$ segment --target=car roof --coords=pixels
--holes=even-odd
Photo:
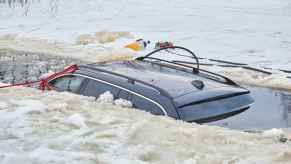
[[[203,81],[206,85],[204,90],[225,86],[225,84],[214,82],[208,79],[203,78],[196,75],[165,67],[158,65],[153,65],[153,64],[140,61],[118,61],[116,62],[112,62],[93,64],[89,64],[81,66],[80,65],[80,69],[86,68],[96,72],[100,72],[105,71],[110,74],[111,73],[114,75],[127,78],[130,80],[136,80],[145,84],[153,88],[158,90],[166,95],[170,97],[178,97],[190,93],[200,91],[196,87],[192,85],[192,80],[199,80]]]

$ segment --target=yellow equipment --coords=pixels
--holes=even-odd
[[[131,49],[135,51],[140,51],[141,49],[140,44],[139,43],[135,41],[135,42],[125,45],[124,47],[127,48]]]

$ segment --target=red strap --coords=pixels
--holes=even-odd
[[[67,73],[71,73],[78,69],[77,65],[72,65],[65,68],[65,69],[59,72],[57,72],[45,78],[46,81],[48,81],[56,77]],[[44,80],[43,78],[42,80]]]
[[[47,88],[48,90],[52,90],[51,86],[49,86],[48,81],[52,80],[52,79],[64,74],[69,73],[71,73],[77,70],[78,69],[77,65],[73,65],[66,67],[64,70],[53,74],[45,78],[40,80],[39,88],[43,91]]]
[[[78,69],[77,65],[73,65],[66,67],[64,70],[53,74],[45,78],[35,81],[20,83],[8,85],[0,86],[0,90],[1,88],[5,88],[19,86],[29,86],[35,83],[39,83],[39,89],[43,91],[47,88],[48,90],[52,90],[51,86],[48,85],[48,81],[56,77],[67,73],[71,73]]]
[[[40,81],[32,81],[30,82],[26,82],[22,83],[12,84],[1,86],[0,87],[1,88],[5,88],[19,86],[29,86],[35,83],[38,83]]]

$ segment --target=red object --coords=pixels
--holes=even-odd
[[[43,91],[47,88],[48,90],[52,90],[52,88],[48,85],[48,81],[52,80],[52,79],[64,74],[69,73],[71,73],[77,70],[78,69],[77,65],[72,65],[65,68],[65,69],[59,72],[57,72],[45,78],[40,79],[40,80],[28,82],[14,84],[8,85],[0,86],[0,88],[5,88],[19,86],[31,86],[32,84],[39,83],[39,89]]]
[[[165,41],[167,42],[158,42],[155,44],[155,48],[158,49],[159,48],[172,47],[175,45],[171,42]]]
[[[39,81],[35,81],[20,83],[8,85],[0,86],[0,88],[5,88],[19,86],[29,86],[35,83],[38,83],[40,81],[38,80]]]

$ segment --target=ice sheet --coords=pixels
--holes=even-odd
[[[43,92],[29,88],[0,89],[0,104],[6,108],[1,108],[0,123],[0,146],[0,163],[4,164],[17,163],[82,163],[86,164],[95,163],[155,163],[159,164],[166,163],[192,163],[241,163],[288,163],[291,158],[290,142],[284,143],[279,141],[280,137],[291,135],[286,131],[279,129],[273,129],[262,133],[254,134],[233,130],[212,126],[193,124],[177,121],[161,116],[155,116],[141,111],[114,105],[108,93],[103,95],[103,99],[96,102],[95,98],[79,96],[67,93]]]

